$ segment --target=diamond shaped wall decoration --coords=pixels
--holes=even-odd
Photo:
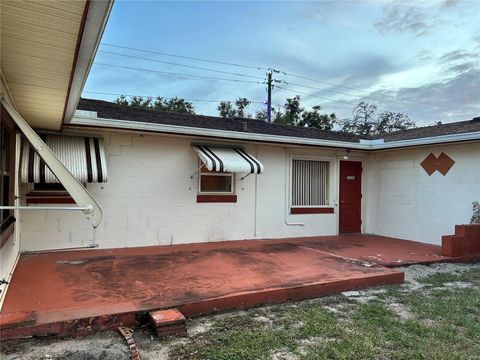
[[[431,176],[437,169],[437,160],[436,156],[432,153],[430,153],[420,164],[429,176]]]
[[[437,169],[444,177],[455,163],[455,161],[449,157],[449,156],[442,152],[438,158],[431,152],[420,164],[430,177]]]
[[[445,176],[451,168],[455,163],[456,162],[452,159],[446,154],[442,152],[437,159],[438,163],[437,169],[441,174]]]

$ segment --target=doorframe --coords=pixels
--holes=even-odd
[[[337,155],[337,166],[336,189],[337,199],[335,203],[335,207],[337,208],[336,225],[336,234],[340,235],[339,229],[340,211],[340,162],[345,161],[360,162],[362,170],[361,173],[361,192],[362,196],[361,201],[361,234],[365,234],[365,212],[366,208],[365,203],[366,196],[365,195],[365,170],[366,158],[358,156],[352,156],[350,153],[347,160],[342,157],[345,155]]]

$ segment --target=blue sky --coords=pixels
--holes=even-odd
[[[179,97],[200,100],[232,100],[245,96],[256,103],[249,105],[251,114],[261,109],[266,96],[264,83],[265,70],[230,66],[162,55],[155,52],[282,70],[275,78],[282,81],[273,92],[273,104],[283,104],[286,98],[300,94],[304,108],[319,104],[325,112],[334,112],[342,118],[349,117],[355,104],[362,99],[377,104],[379,109],[405,112],[420,125],[427,125],[437,121],[447,122],[470,119],[480,113],[480,1],[348,1],[286,2],[282,1],[206,2],[126,1],[116,0],[98,52],[84,90],[84,97],[110,100],[116,97],[102,93]],[[217,115],[217,103],[192,101],[198,114]],[[240,76],[165,64],[158,61],[175,63],[244,75]],[[252,81],[247,83],[191,77],[187,75],[225,78]],[[153,51],[147,52],[110,46],[108,44]],[[186,76],[159,73],[159,71],[181,74]]]

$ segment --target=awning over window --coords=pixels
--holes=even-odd
[[[107,171],[103,140],[98,138],[73,136],[45,135],[40,134],[40,137],[53,152],[60,161],[73,175],[80,183],[107,182]],[[22,183],[58,183],[58,180],[45,163],[27,141],[23,141],[22,147],[20,175]]]
[[[192,147],[209,171],[231,172],[246,173],[251,173],[262,174],[264,167],[257,159],[240,148],[234,147],[206,146],[202,145],[196,145]]]

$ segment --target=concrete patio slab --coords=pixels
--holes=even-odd
[[[153,310],[177,308],[188,317],[219,311],[316,297],[369,287],[403,282],[403,273],[380,265],[398,265],[456,260],[439,255],[440,247],[376,236],[349,235],[349,236],[240,241],[136,248],[86,250],[27,254],[22,255],[13,276],[2,310],[0,318],[7,319],[0,327],[0,338],[7,339],[54,334],[61,336],[78,335],[119,326],[134,326],[148,321],[148,312]],[[8,323],[9,313],[34,313],[35,323],[22,326]]]

